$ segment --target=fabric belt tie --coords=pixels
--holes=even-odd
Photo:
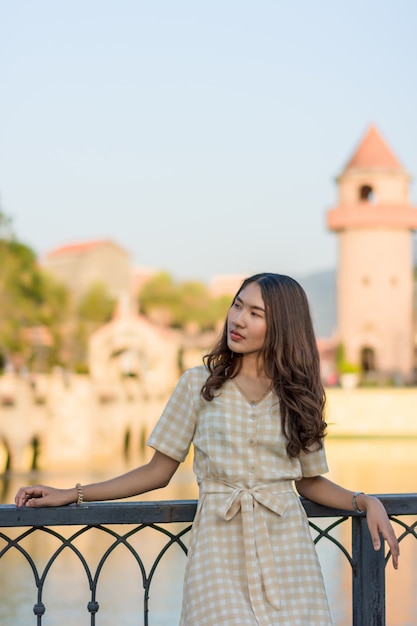
[[[267,599],[276,609],[280,609],[279,590],[279,584],[276,574],[276,568],[272,554],[272,547],[265,518],[262,508],[263,506],[279,516],[283,515],[286,505],[275,493],[275,485],[262,486],[251,489],[244,488],[213,480],[204,480],[201,486],[202,494],[219,493],[227,495],[217,510],[218,515],[226,521],[233,519],[240,510],[241,512],[244,548],[249,592],[252,606],[256,617],[265,613],[262,588],[262,582]],[[285,492],[294,492],[286,485]],[[280,494],[285,490],[278,490]]]

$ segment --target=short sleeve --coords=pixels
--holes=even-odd
[[[194,434],[197,419],[197,415],[194,404],[192,391],[189,384],[187,372],[185,372],[180,379],[161,416],[154,428],[147,442],[147,445],[180,462],[184,461],[188,453]]]
[[[325,450],[324,445],[319,449],[308,452],[301,452],[299,458],[301,466],[302,476],[305,477],[312,477],[320,475],[329,472],[328,468]]]

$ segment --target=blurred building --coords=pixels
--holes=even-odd
[[[48,253],[43,264],[45,269],[66,286],[74,296],[75,301],[79,301],[93,284],[102,283],[113,297],[118,298],[127,294],[131,295],[132,285],[132,268],[129,254],[125,249],[110,240],[94,240],[85,242],[68,244],[57,248]]]
[[[132,390],[136,388],[144,398],[161,397],[170,389],[174,387],[180,373],[179,358],[181,343],[181,336],[178,332],[168,328],[159,327],[155,325],[142,315],[132,313],[125,307],[119,306],[113,319],[93,333],[89,340],[89,370],[92,381],[101,388],[101,393],[108,393],[112,385],[123,379],[130,379]]]

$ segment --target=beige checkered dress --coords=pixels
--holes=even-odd
[[[250,406],[232,380],[225,383],[218,397],[209,402],[201,399],[200,392],[208,371],[202,366],[187,371],[181,378],[148,442],[150,446],[179,461],[184,461],[192,442],[194,446],[194,468],[200,488],[199,505],[193,527],[185,577],[181,626],[331,626],[331,621],[321,571],[304,511],[293,488],[293,481],[304,476],[316,476],[328,471],[323,449],[291,460],[287,455],[281,430],[277,398],[272,392],[256,406]]]

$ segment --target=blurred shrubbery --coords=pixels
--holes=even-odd
[[[211,330],[216,328],[224,319],[231,302],[230,296],[212,297],[208,289],[203,283],[195,281],[176,283],[168,273],[160,273],[146,283],[139,295],[139,310],[157,323],[161,323],[171,327],[184,329],[191,328],[198,330]]]

